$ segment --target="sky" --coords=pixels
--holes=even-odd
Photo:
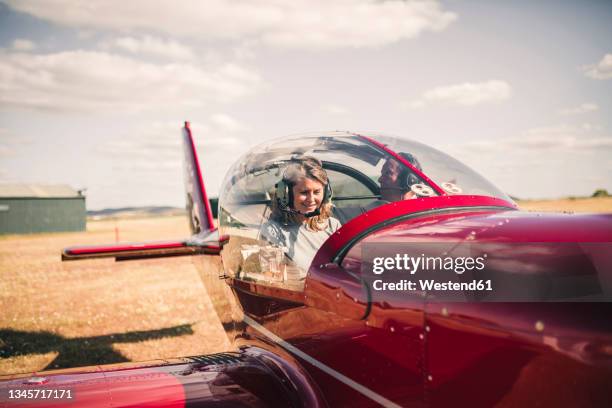
[[[216,196],[226,171],[241,154],[263,141],[303,132],[333,130],[370,131],[417,140],[444,151],[473,168],[511,196],[522,198],[549,198],[590,195],[598,188],[612,189],[612,1],[453,1],[263,0],[205,1],[0,0],[0,183],[68,184],[76,189],[86,188],[88,209],[152,205],[184,206],[180,129],[185,119],[191,122],[209,196]]]

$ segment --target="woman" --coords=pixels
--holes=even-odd
[[[283,174],[282,180],[277,183],[272,199],[272,212],[269,221],[263,224],[261,231],[261,235],[273,244],[282,247],[285,254],[301,269],[299,278],[303,279],[318,249],[330,235],[340,228],[340,222],[331,216],[332,210],[331,198],[332,192],[327,175],[320,161],[312,157],[305,156],[289,164]]]

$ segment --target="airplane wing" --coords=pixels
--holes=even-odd
[[[201,254],[218,254],[228,238],[227,236],[220,236],[213,219],[212,210],[205,189],[198,158],[189,123],[185,122],[182,134],[184,153],[184,171],[187,207],[188,217],[192,236],[182,240],[153,241],[87,246],[76,246],[63,249],[62,254],[62,261],[77,260],[95,258],[114,258],[118,261],[152,258],[182,256]]]

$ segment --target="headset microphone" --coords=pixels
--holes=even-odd
[[[291,215],[301,215],[307,218],[309,218],[320,215],[320,208],[318,208],[311,212],[305,213],[300,212],[289,207],[283,206],[278,206],[281,211]]]
[[[320,215],[320,208],[318,208],[313,211],[308,213],[302,214],[303,215],[307,218],[309,218]]]

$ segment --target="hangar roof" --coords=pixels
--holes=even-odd
[[[34,184],[0,184],[0,198],[67,198],[84,197],[78,191],[67,185],[56,185]]]

